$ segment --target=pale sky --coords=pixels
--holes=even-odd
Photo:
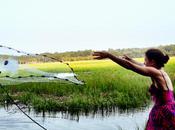
[[[0,44],[22,50],[35,53],[46,52],[55,52],[72,51],[89,49],[98,50],[104,50],[110,48],[116,49],[121,48],[146,47],[170,44],[175,44],[175,0],[0,0]]]

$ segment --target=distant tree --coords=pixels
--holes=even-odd
[[[70,61],[86,60],[90,60],[93,59],[92,54],[93,51],[91,50],[86,50],[80,51],[74,51],[58,53],[59,52],[53,53],[48,53],[48,52],[40,54],[41,55],[46,55],[52,57],[53,57],[59,60]],[[145,51],[149,48],[133,48],[119,49],[115,49],[109,48],[107,51],[115,55],[123,55],[125,54],[133,58],[145,57],[144,56]],[[54,61],[48,58],[43,58],[42,56],[38,57],[31,57],[21,56],[19,57],[18,57],[21,63],[38,62],[47,62]],[[175,44],[170,44],[172,45],[161,46],[155,47],[162,50],[167,54],[171,56],[175,56]]]

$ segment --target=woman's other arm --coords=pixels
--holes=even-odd
[[[139,62],[131,58],[126,55],[125,55],[123,56],[122,57],[122,58],[127,60],[138,65],[143,66],[144,66],[144,63]]]
[[[159,75],[160,77],[160,72],[156,69],[153,67],[141,66],[130,61],[119,57],[113,55],[107,52],[103,51],[101,52],[94,52],[93,55],[94,56],[96,57],[93,59],[99,59],[99,60],[101,59],[108,58],[110,59],[121,66],[125,68],[133,71],[139,74],[146,76],[157,78]]]

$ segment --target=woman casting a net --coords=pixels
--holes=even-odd
[[[169,57],[169,56],[164,54],[163,52],[158,49],[150,49],[145,52],[145,58],[144,65],[141,64],[126,56],[122,58],[113,55],[107,52],[95,52],[93,53],[94,59],[101,59],[108,58],[110,59],[121,66],[125,68],[133,71],[144,76],[150,77],[152,81],[152,83],[150,87],[149,86],[149,91],[152,97],[153,102],[154,100],[154,105],[149,114],[149,118],[147,122],[146,129],[147,130],[175,130],[175,104],[173,92],[173,86],[171,81],[169,77],[165,71],[163,70],[164,64],[168,63]]]

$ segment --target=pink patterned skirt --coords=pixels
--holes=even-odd
[[[168,103],[164,105],[155,105],[152,109],[149,115],[149,118],[147,123],[146,130],[175,130],[175,103]]]
[[[155,104],[152,109],[149,115],[149,118],[146,126],[146,130],[175,130],[175,104],[173,92],[173,91],[168,90],[170,91],[162,91],[160,94],[160,90],[158,94],[155,95],[154,96],[152,92],[153,99],[155,103]]]

